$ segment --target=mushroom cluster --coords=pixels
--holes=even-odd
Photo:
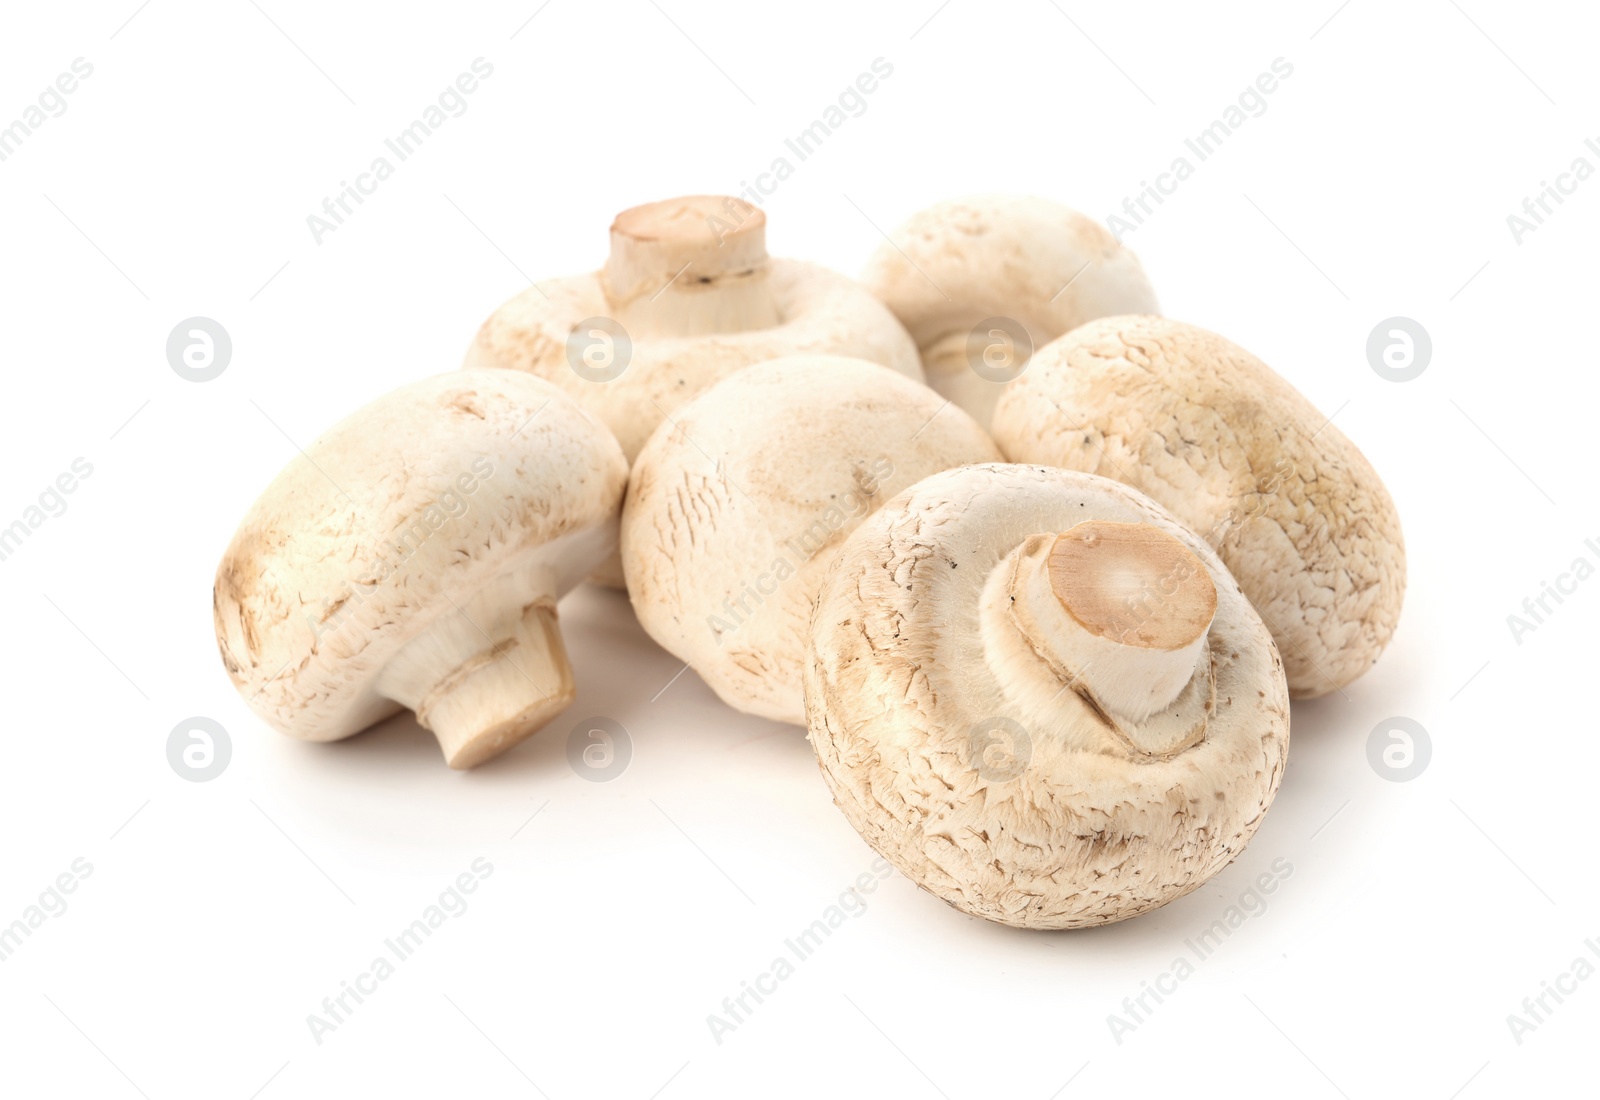
[[[636,207],[616,216],[601,270],[535,284],[494,311],[471,342],[462,369],[411,382],[347,417],[290,463],[250,509],[221,559],[212,596],[223,665],[249,706],[280,732],[309,742],[345,739],[404,709],[435,735],[451,768],[477,767],[535,733],[575,698],[575,677],[559,632],[558,601],[585,578],[625,588],[643,630],[740,712],[805,727],[833,801],[868,845],[919,886],[967,914],[1026,929],[1080,928],[1126,919],[1184,896],[1229,864],[1260,826],[1284,775],[1292,699],[1334,692],[1370,668],[1396,631],[1406,580],[1399,515],[1382,481],[1356,447],[1262,361],[1215,333],[1161,317],[1140,262],[1098,223],[1046,199],[995,195],[940,204],[911,217],[873,257],[861,281],[766,253],[766,213],[739,199],[692,195]]]

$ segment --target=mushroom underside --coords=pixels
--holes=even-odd
[[[1034,467],[978,467],[992,474],[978,479],[956,470],[925,481],[889,505],[853,535],[825,583],[812,619],[814,654],[805,679],[812,742],[838,806],[866,840],[912,879],[964,912],[1027,928],[1083,927],[1124,919],[1178,898],[1223,868],[1254,834],[1281,778],[1288,737],[1288,704],[1281,663],[1265,628],[1211,551],[1147,499],[1106,479]],[[1202,737],[1171,752],[1145,753],[1115,737],[1104,714],[1070,685],[1030,700],[992,670],[979,609],[984,584],[1009,551],[1034,534],[1067,530],[1086,517],[1154,525],[1184,540],[1217,579],[1217,610],[1204,651],[1215,689]]]

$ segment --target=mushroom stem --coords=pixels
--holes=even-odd
[[[435,733],[449,767],[466,770],[501,753],[540,729],[571,703],[575,695],[574,679],[561,636],[554,599],[540,598],[528,603],[509,598],[506,584],[498,581],[481,591],[408,645],[386,668],[377,685],[379,693],[413,710],[419,723]]]
[[[1000,565],[985,591],[985,616],[1004,615],[1059,682],[1079,689],[1100,707],[1136,725],[1175,701],[1195,675],[1217,605],[1217,593],[1206,566],[1179,540],[1149,524],[1088,521],[1060,534],[1037,534],[1025,540]]]
[[[973,369],[969,329],[946,333],[918,350],[929,385],[951,400],[987,429],[1004,388],[1003,384],[982,377]]]
[[[744,332],[774,327],[782,322],[769,284],[764,211],[742,200],[717,196],[691,196],[634,207],[619,214],[610,229],[610,253],[603,273],[614,315],[634,339]]]
[[[919,352],[925,372],[930,378],[941,378],[958,377],[962,372],[970,369],[968,357],[969,332],[964,329],[945,333],[920,348]]]

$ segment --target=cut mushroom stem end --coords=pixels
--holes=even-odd
[[[409,644],[389,666],[377,685],[380,693],[415,711],[418,723],[434,732],[449,767],[467,770],[508,750],[543,727],[575,699],[575,687],[553,599],[500,603],[504,585],[495,585],[474,597]]]
[[[746,201],[724,196],[690,196],[633,207],[617,216],[610,230],[610,252],[604,272],[614,314],[634,338],[692,336],[760,330],[777,326],[782,320],[768,282],[769,260],[765,243],[765,213]]]
[[[1037,534],[1023,541],[997,568],[985,591],[986,618],[1004,617],[1060,683],[1071,687],[1134,729],[1177,699],[1196,674],[1217,607],[1217,592],[1204,563],[1179,540],[1149,524],[1089,521],[1058,534]]]

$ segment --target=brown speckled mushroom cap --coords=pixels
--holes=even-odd
[[[1091,321],[1038,352],[1026,373],[1008,388],[994,415],[993,433],[1009,459],[1093,472],[1129,483],[1169,509],[1217,550],[1275,635],[1294,697],[1313,697],[1339,689],[1369,669],[1387,645],[1398,623],[1405,589],[1405,551],[1399,515],[1381,479],[1356,446],[1292,386],[1251,353],[1206,329],[1158,317],[1130,316]]]
[[[796,355],[752,366],[715,385],[658,429],[635,462],[624,512],[621,551],[631,600],[643,627],[658,643],[695,669],[725,702],[743,711],[800,725],[805,721],[801,677],[811,605],[828,560],[850,531],[892,495],[930,473],[963,463],[997,461],[1000,452],[974,421],[926,387],[876,364],[840,357]]]
[[[1015,195],[983,195],[936,204],[913,215],[875,252],[862,279],[890,308],[915,339],[930,385],[965,409],[985,428],[1005,383],[981,376],[972,365],[998,355],[997,377],[1012,377],[1026,368],[1028,353],[1084,322],[1111,314],[1159,312],[1156,296],[1136,256],[1099,223],[1062,204],[1041,198]],[[982,321],[999,317],[1017,323],[1025,332],[973,331]]]
[[[453,372],[403,386],[350,415],[293,458],[248,512],[219,564],[214,591],[214,619],[223,662],[238,691],[261,717],[286,735],[315,742],[345,738],[405,707],[436,732],[450,765],[470,768],[534,732],[573,698],[572,678],[557,625],[555,602],[613,550],[627,467],[619,447],[606,428],[551,384],[513,372]]]
[[[1288,744],[1289,710],[1281,663],[1268,631],[1215,554],[1152,500],[1108,479],[1060,469],[992,464],[949,470],[926,478],[887,504],[847,539],[824,580],[813,615],[805,689],[810,737],[836,802],[863,838],[913,881],[966,913],[1022,928],[1073,928],[1109,923],[1153,909],[1195,889],[1235,857],[1255,832],[1279,784]]]

